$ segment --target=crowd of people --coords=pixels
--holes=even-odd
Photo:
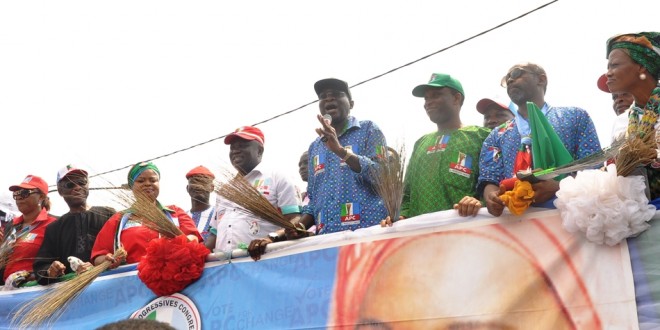
[[[317,81],[313,87],[319,101],[317,137],[303,153],[299,163],[301,179],[308,185],[302,190],[286,175],[275,170],[262,157],[266,144],[265,134],[257,127],[245,126],[228,135],[223,142],[230,146],[229,160],[238,173],[301,231],[281,228],[268,219],[255,218],[240,205],[218,196],[214,205],[211,196],[217,185],[216,176],[206,167],[198,166],[185,174],[191,206],[188,212],[175,205],[164,206],[158,201],[160,170],[151,162],[136,163],[127,174],[128,185],[136,198],[140,198],[159,210],[192,241],[204,242],[209,251],[224,252],[239,248],[247,249],[253,259],[259,260],[270,243],[379,225],[389,216],[382,199],[375,191],[373,174],[390,156],[384,134],[374,121],[357,118],[350,113],[355,104],[348,82],[339,79],[328,78]],[[484,205],[492,216],[500,216],[504,210],[502,182],[521,172],[534,170],[528,103],[536,104],[574,160],[581,159],[602,149],[595,127],[587,111],[577,107],[552,105],[544,98],[550,78],[542,66],[534,63],[518,63],[504,73],[501,84],[507,91],[511,102],[482,98],[475,109],[484,116],[483,126],[465,126],[459,117],[467,94],[458,78],[447,73],[433,73],[429,81],[412,88],[412,96],[424,99],[424,110],[438,130],[422,136],[415,142],[405,175],[400,216],[396,221],[432,212],[455,209],[460,216],[475,216]],[[69,206],[69,212],[59,217],[49,214],[48,184],[42,178],[29,174],[20,184],[9,186],[20,215],[11,218],[4,209],[0,216],[7,220],[2,232],[2,245],[11,251],[0,265],[5,288],[12,289],[34,279],[44,285],[58,281],[67,274],[83,271],[108,260],[114,268],[123,263],[139,262],[151,240],[160,237],[159,233],[143,225],[132,207],[117,212],[109,207],[88,206],[89,180],[87,171],[68,164],[57,173],[57,192]],[[656,125],[660,108],[660,34],[653,32],[615,36],[607,42],[608,69],[596,84],[601,90],[612,94],[614,112],[621,118],[613,134],[633,134],[646,125]],[[555,179],[533,183],[535,207],[551,207],[560,184]],[[647,167],[652,200],[660,196],[659,162]],[[113,254],[121,246],[128,252],[125,259],[117,260]],[[70,256],[83,263],[73,267]]]

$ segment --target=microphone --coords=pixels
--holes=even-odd
[[[324,120],[326,124],[330,125],[332,120],[332,119],[331,115],[327,114],[324,114],[323,116],[323,120]],[[326,142],[328,141],[328,138],[325,136],[324,135],[321,139],[321,141],[325,143]]]

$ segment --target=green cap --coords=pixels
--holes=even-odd
[[[465,98],[465,95],[461,83],[456,79],[447,74],[437,73],[433,73],[428,83],[424,84],[418,86],[413,89],[412,94],[417,97],[424,97],[426,90],[430,87],[448,87],[453,89],[461,93]]]

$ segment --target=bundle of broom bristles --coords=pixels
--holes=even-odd
[[[623,176],[627,176],[634,172],[638,167],[650,165],[657,157],[656,131],[652,124],[648,126],[644,126],[644,129],[636,133],[630,134],[626,138],[615,159],[618,175]]]
[[[378,164],[370,169],[371,178],[374,189],[381,198],[387,211],[388,215],[384,222],[389,225],[399,219],[403,194],[403,184],[405,173],[405,148],[403,145],[397,150],[391,147],[386,147],[387,152],[378,160]]]
[[[103,272],[111,265],[111,261],[107,260],[102,263],[84,272],[70,280],[51,288],[44,294],[28,302],[20,307],[14,315],[12,319],[12,328],[26,329],[27,328],[40,327],[55,322],[62,315],[69,303],[76,299],[84,290],[88,286]],[[126,252],[123,248],[119,248],[114,254],[114,259],[121,259],[126,256]]]
[[[239,206],[239,211],[263,220],[282,228],[304,233],[307,231],[302,224],[296,225],[292,223],[282,214],[280,210],[269,202],[257,188],[251,184],[239,173],[233,173],[225,169],[221,171],[222,182],[218,181],[214,182],[217,194],[223,198]]]

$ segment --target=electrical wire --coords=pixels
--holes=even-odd
[[[349,88],[353,88],[382,77],[412,65],[453,48],[481,36],[498,29],[540,10],[560,0],[553,0],[513,18],[508,20],[493,27],[478,33],[439,50],[399,66],[380,74],[354,84]],[[224,138],[227,134],[180,149],[175,151],[142,161],[153,161],[174,155]],[[260,125],[290,114],[318,102],[318,100],[314,100],[293,109],[255,123],[252,126]],[[102,172],[89,176],[90,178],[108,174],[130,168],[134,164],[130,164],[122,167]]]

